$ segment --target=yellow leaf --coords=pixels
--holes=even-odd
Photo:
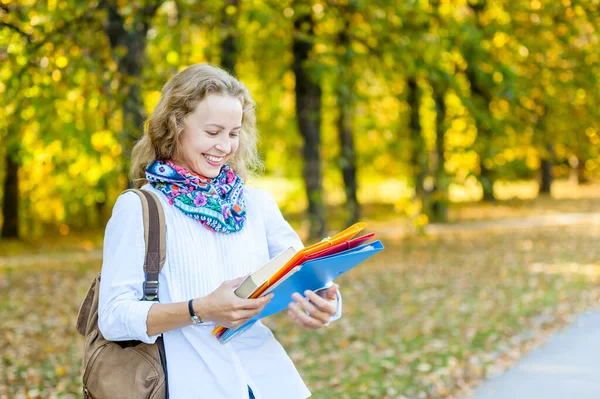
[[[67,58],[63,56],[59,56],[56,60],[56,66],[60,68],[63,68],[67,66],[68,64],[68,60]]]
[[[232,15],[236,13],[237,9],[234,5],[228,5],[225,10],[226,14],[231,16]]]
[[[174,51],[170,51],[167,55],[167,57],[166,58],[168,63],[172,65],[177,65],[179,61],[179,57],[178,53]]]
[[[509,37],[506,33],[502,32],[498,32],[494,35],[493,42],[494,46],[498,48],[500,48],[504,46],[504,45],[510,41]]]
[[[502,82],[503,80],[503,76],[501,72],[497,71],[496,70],[493,74],[493,78],[494,82],[498,84]]]

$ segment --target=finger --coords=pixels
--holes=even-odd
[[[243,322],[244,322],[255,316],[258,313],[254,310],[238,310],[234,311],[229,314],[229,318],[232,323]]]
[[[315,306],[311,303],[304,297],[297,293],[294,293],[292,296],[303,309],[304,310],[309,313],[311,317],[319,320],[325,323],[330,319],[331,315],[325,313],[320,309]]]
[[[312,331],[321,328],[320,326],[310,323],[310,321],[306,321],[300,318],[300,316],[296,313],[292,311],[289,311],[291,315],[292,320],[303,329],[310,330]]]
[[[288,315],[292,320],[292,321],[303,329],[313,331],[319,328],[321,328],[311,324],[308,324],[299,318],[299,316],[292,310],[288,310]]]
[[[306,325],[300,320],[298,318],[295,313],[291,310],[288,310],[288,315],[293,322],[299,326],[304,329],[310,330],[314,330],[315,328],[310,327]]]
[[[275,294],[271,293],[267,295],[266,296],[254,299],[243,299],[240,301],[240,305],[239,305],[241,309],[261,309],[268,304],[271,299],[272,299],[274,295]]]
[[[226,285],[230,286],[235,289],[235,288],[241,284],[245,277],[238,277],[238,278],[231,280],[225,282]]]
[[[237,320],[234,320],[235,323],[239,326],[249,321],[254,315],[249,313],[245,313],[241,315],[240,316]]]
[[[238,312],[240,318],[251,318],[261,313],[264,308],[264,306],[262,306],[257,308],[243,309],[239,309]]]
[[[328,300],[332,300],[337,298],[336,292],[337,293],[339,286],[340,285],[335,284],[334,285],[324,290],[318,292],[318,295]]]
[[[329,316],[311,303],[304,297],[297,293],[292,294],[292,296],[296,301],[296,303],[300,306],[301,310],[304,310],[304,313],[308,313],[312,318],[319,320],[325,323],[329,320]]]
[[[312,303],[322,311],[326,313],[330,316],[335,314],[337,307],[337,303],[332,299],[330,300],[323,298],[317,294],[311,291],[305,291],[305,294]]]
[[[240,328],[242,326],[250,319],[241,319],[243,320],[236,321],[232,324],[234,329]]]
[[[228,328],[237,328],[248,321],[250,318],[243,315],[239,313],[237,313],[230,315],[230,316],[226,323],[221,323],[222,325]]]
[[[287,314],[293,322],[303,328],[305,328],[304,327],[300,321],[297,318],[292,310],[288,310]]]
[[[297,318],[295,314],[292,310],[288,310],[288,315],[293,322],[299,326],[304,329],[310,330],[314,330],[315,329],[308,326],[307,326],[301,321]]]
[[[323,327],[324,323],[306,314],[302,308],[296,303],[293,302],[289,304],[289,308],[293,313],[294,317],[300,322],[303,327],[313,329],[317,329]]]

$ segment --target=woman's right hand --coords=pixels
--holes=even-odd
[[[268,303],[274,294],[269,294],[263,297],[252,299],[242,299],[235,295],[234,290],[243,280],[243,277],[223,282],[217,289],[207,296],[195,299],[193,302],[193,308],[202,321],[211,321],[228,328],[238,328],[250,319],[258,314]]]

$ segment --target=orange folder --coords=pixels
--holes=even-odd
[[[307,256],[352,239],[357,234],[365,228],[368,225],[362,221],[351,226],[339,233],[331,237],[326,238],[319,242],[304,248],[299,251],[280,269],[272,276],[251,295],[248,299],[253,299],[257,298],[280,279],[301,262],[305,261]],[[226,328],[222,326],[217,326],[212,333],[214,335],[224,332]]]

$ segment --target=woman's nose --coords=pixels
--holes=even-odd
[[[216,148],[223,152],[224,154],[228,154],[231,150],[231,145],[230,140],[228,135],[221,135],[220,139],[216,145]]]

